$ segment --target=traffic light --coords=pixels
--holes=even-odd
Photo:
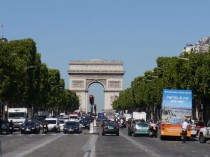
[[[91,95],[89,97],[89,102],[92,106],[94,103],[94,97],[95,96]]]
[[[96,104],[94,104],[94,110],[96,113]]]

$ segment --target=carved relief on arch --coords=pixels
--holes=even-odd
[[[105,89],[106,85],[106,79],[86,79],[86,89],[89,89],[87,88],[91,85],[90,84],[94,83],[98,83],[102,84],[102,85]]]

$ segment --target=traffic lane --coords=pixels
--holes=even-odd
[[[65,157],[69,156],[74,157],[82,157],[89,149],[89,142],[91,139],[91,135],[86,134],[82,133],[83,134],[62,134],[62,136],[56,140],[53,141],[48,144],[41,147],[36,151],[34,151],[26,156],[27,157],[35,157],[39,156],[50,157]]]
[[[38,156],[48,156],[48,155],[53,157],[54,156],[58,154],[62,157],[63,153],[62,149],[68,148],[66,149],[70,151],[72,157],[75,152],[79,152],[79,155],[90,149],[88,148],[89,144],[85,144],[88,143],[88,139],[90,139],[90,135],[86,134],[84,134],[89,132],[88,130],[84,130],[82,134],[68,134],[64,135],[61,131],[61,133],[52,133],[50,132],[46,134],[22,134],[18,133],[1,137],[2,145],[1,150],[2,148],[2,155],[5,157],[31,156],[29,157]],[[71,150],[69,150],[69,146],[71,147]],[[72,149],[74,147],[75,145],[75,149]],[[82,150],[81,152],[81,148],[83,148]],[[43,149],[46,148],[48,149]]]
[[[174,139],[163,140],[163,141],[158,138],[153,138],[142,136],[136,137],[128,136],[127,134],[127,130],[125,129],[123,130],[121,130],[121,132],[122,136],[126,138],[127,140],[134,141],[139,144],[139,145],[144,147],[145,151],[148,151],[152,152],[153,155],[158,156],[168,157],[169,156],[173,157],[174,156],[189,156],[193,157],[202,156],[209,157],[210,155],[209,143],[203,144],[201,144],[195,139],[190,140],[183,144],[180,140],[172,140]]]
[[[106,156],[113,157],[119,156],[122,157],[126,157],[130,156],[135,157],[140,157],[138,156],[145,157],[152,156],[151,152],[146,151],[137,143],[133,140],[128,140],[128,139],[124,137],[123,133],[120,130],[120,134],[119,136],[106,134],[104,137],[101,133],[102,131],[101,127],[98,127],[98,129],[99,135],[95,145],[91,151],[91,157],[99,157],[97,156],[104,157],[108,157]]]

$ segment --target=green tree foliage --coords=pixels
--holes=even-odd
[[[141,108],[148,108],[146,109],[156,108],[161,105],[162,93],[163,89],[191,89],[193,92],[193,98],[195,102],[199,103],[204,99],[210,100],[210,53],[193,53],[189,54],[184,52],[181,56],[173,57],[161,57],[157,58],[156,63],[157,61],[157,66],[151,71],[146,71],[144,76],[139,76],[134,79],[131,83],[131,90],[132,96],[129,95],[131,94],[125,91],[129,90],[127,89],[121,92],[123,94],[119,96],[117,100],[114,101],[113,105],[116,110],[120,109]],[[129,100],[128,97],[132,98],[132,100]],[[129,101],[131,103],[125,103]]]
[[[41,54],[37,53],[36,44],[31,38],[27,39],[10,41],[0,41],[0,101],[7,102],[9,105],[9,107],[33,107],[35,111],[42,110],[52,110],[64,108],[71,109],[78,109],[79,103],[78,98],[74,92],[69,92],[72,101],[67,103],[66,98],[66,93],[64,80],[60,78],[60,74],[59,70],[55,69],[49,69],[46,64],[42,63],[41,58]]]

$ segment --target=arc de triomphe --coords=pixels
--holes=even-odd
[[[70,61],[69,65],[70,65],[68,73],[70,76],[70,90],[75,91],[78,96],[80,100],[80,106],[79,110],[85,112],[89,111],[88,110],[89,99],[88,92],[89,86],[94,83],[99,83],[103,86],[104,90],[104,111],[106,112],[113,111],[112,106],[112,102],[119,96],[119,92],[122,91],[123,87],[123,76],[125,72],[124,71],[123,62],[121,61],[113,61],[103,60],[93,59],[91,60],[86,60]]]

